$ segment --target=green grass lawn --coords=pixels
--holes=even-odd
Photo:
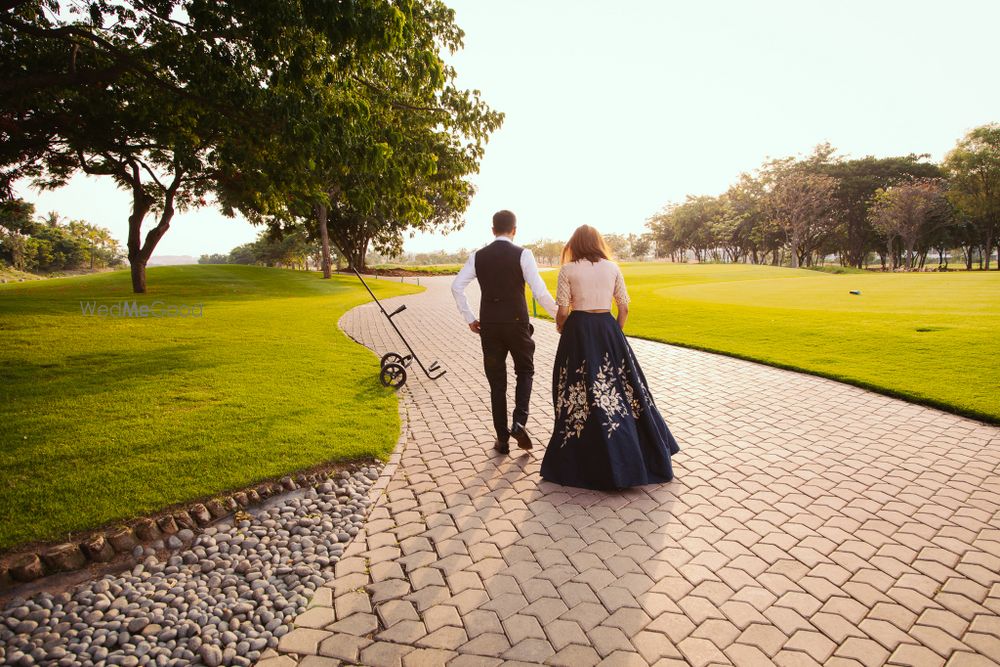
[[[721,353],[816,374],[1000,424],[1000,272],[900,273],[834,274],[765,266],[739,265],[640,263],[622,265],[632,300],[627,334]],[[543,273],[554,294],[557,272]]]
[[[113,319],[81,315],[81,300],[108,304],[132,297],[128,271],[0,286],[0,512],[0,550],[28,541],[57,539],[68,533],[135,516],[328,461],[388,455],[396,443],[399,426],[395,395],[377,382],[378,358],[349,339],[336,327],[340,314],[370,298],[353,276],[337,276],[326,282],[315,273],[242,266],[208,265],[150,268],[148,279],[150,293],[137,298],[140,303],[203,304],[202,318]],[[379,297],[416,292],[419,288],[386,281],[370,281]]]
[[[0,284],[5,283],[14,283],[32,280],[39,280],[43,277],[34,274],[18,270],[10,267],[0,266]]]

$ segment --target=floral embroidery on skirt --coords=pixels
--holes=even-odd
[[[553,402],[555,410],[555,426],[542,466],[542,477],[564,484],[589,488],[615,488],[671,480],[670,455],[680,450],[653,401],[640,367],[627,340],[611,315],[574,311],[567,321],[557,351],[553,376]]]

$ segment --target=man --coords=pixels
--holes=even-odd
[[[525,282],[529,285],[535,298],[550,315],[555,315],[557,307],[540,276],[533,253],[512,243],[516,230],[516,216],[508,210],[501,210],[493,216],[494,242],[472,254],[452,284],[452,291],[457,304],[471,331],[481,336],[485,371],[490,387],[492,416],[496,433],[495,449],[502,454],[509,453],[509,440],[512,435],[521,449],[532,449],[532,442],[526,428],[533,377],[533,355],[535,349],[525,296]],[[507,421],[507,371],[506,360],[509,352],[513,360],[516,378],[515,405],[510,428]],[[482,293],[479,318],[473,315],[464,292],[473,279],[478,279]]]

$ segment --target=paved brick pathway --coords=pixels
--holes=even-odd
[[[283,654],[261,662],[265,666],[358,664],[369,666],[620,665],[995,665],[1000,657],[1000,429],[826,380],[696,351],[632,340],[658,403],[681,445],[674,483],[604,494],[540,481],[538,470],[543,450],[495,457],[478,339],[464,328],[443,279],[431,281],[427,293],[392,300],[412,307],[397,319],[426,360],[440,359],[450,372],[435,384],[415,372],[400,395],[407,425],[392,474],[363,531],[337,566],[337,577],[280,643]],[[557,335],[551,323],[536,322],[536,386],[529,429],[543,444],[548,439],[551,414],[549,382]],[[380,314],[369,304],[345,314],[340,326],[380,354],[401,348]]]

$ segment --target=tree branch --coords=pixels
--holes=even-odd
[[[429,107],[413,105],[393,99],[388,91],[361,77],[353,76],[354,80],[383,96],[393,108],[414,111],[422,111],[434,113],[448,113],[448,110],[440,107]]]
[[[136,160],[141,166],[150,176],[153,180],[161,189],[165,189],[163,184],[157,176],[149,166],[144,161]]]
[[[42,90],[46,88],[76,84],[108,83],[117,80],[130,68],[126,66],[117,66],[108,68],[81,73],[59,74],[41,74],[10,79],[0,80],[0,93],[12,91],[22,91],[26,89],[37,90]]]

